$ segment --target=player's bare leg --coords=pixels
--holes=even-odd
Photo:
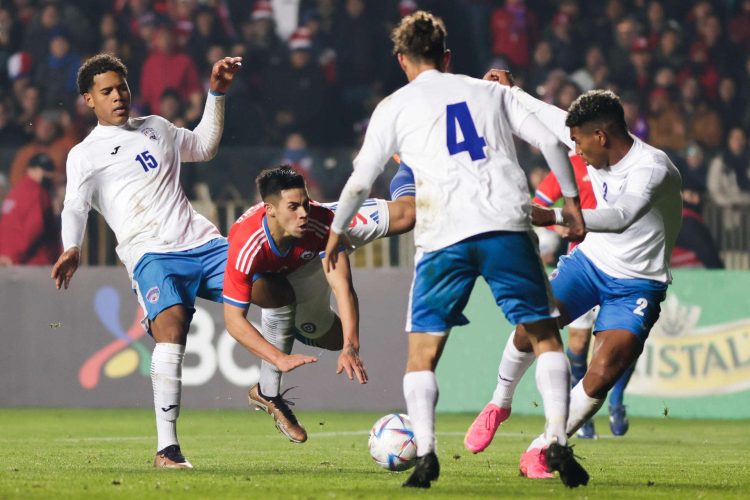
[[[176,432],[176,423],[180,412],[182,362],[184,357],[186,339],[191,317],[190,313],[183,305],[175,305],[160,312],[150,324],[151,332],[156,343],[153,351],[151,363],[151,375],[154,397],[158,445],[153,467],[162,468],[192,468],[190,462],[182,455]]]
[[[403,382],[403,387],[408,413],[413,427],[417,448],[417,463],[415,469],[402,486],[409,487],[429,488],[432,481],[439,477],[440,468],[435,449],[435,409],[439,392],[435,373],[435,369],[448,337],[448,332],[436,332],[434,333],[409,333],[408,338],[408,357],[406,371]]]

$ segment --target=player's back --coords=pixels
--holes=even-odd
[[[394,128],[395,148],[403,161],[413,169],[416,183],[417,218],[415,239],[418,246],[427,251],[438,249],[474,235],[497,230],[524,231],[529,229],[529,196],[525,174],[518,164],[512,135],[528,113],[518,106],[511,108],[507,88],[486,81],[430,70],[423,73],[383,102],[376,113],[387,117],[384,121]]]

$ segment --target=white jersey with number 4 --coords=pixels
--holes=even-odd
[[[558,141],[515,97],[508,88],[495,83],[429,69],[381,102],[371,117],[363,146],[354,162],[354,171],[343,193],[332,227],[338,233],[343,232],[358,208],[351,205],[352,193],[356,191],[359,203],[366,194],[362,190],[368,190],[392,154],[398,153],[402,161],[413,170],[416,184],[416,212],[415,243],[425,251],[434,251],[475,235],[495,231],[525,231],[530,229],[530,198],[525,175],[517,161],[513,135],[517,135],[530,143],[553,149],[558,148]],[[578,194],[564,149],[560,149],[558,165],[552,167],[567,168],[567,194]]]
[[[180,185],[180,162],[203,161],[209,159],[212,154],[194,131],[178,128],[159,115],[141,118],[132,118],[123,126],[98,126],[80,143],[70,151],[67,162],[67,181],[63,222],[63,243],[65,249],[82,243],[86,215],[91,207],[101,213],[117,238],[117,254],[131,275],[135,264],[147,252],[163,253],[192,249],[221,236],[217,228],[192,208]],[[207,113],[214,114],[213,103],[207,103]]]

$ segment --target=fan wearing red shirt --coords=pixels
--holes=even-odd
[[[267,308],[261,301],[254,300],[254,283],[258,278],[288,274],[314,259],[318,259],[325,248],[334,212],[309,200],[303,176],[287,166],[261,171],[256,182],[263,201],[243,214],[231,228],[228,237],[229,246],[223,292],[225,321],[228,332],[242,345],[262,360],[260,382],[249,391],[250,403],[264,410],[274,417],[278,429],[294,442],[305,442],[307,434],[290,409],[282,394],[276,394],[278,387],[277,370],[269,370],[270,364],[282,372],[288,372],[299,366],[316,361],[315,357],[290,354],[293,342],[294,306],[279,307],[274,313],[263,317],[262,335],[246,318],[250,302]],[[317,345],[332,350],[341,350],[337,364],[337,373],[346,372],[351,380],[354,376],[363,385],[367,380],[367,375],[359,355],[359,311],[357,298],[353,288],[348,257],[342,255],[345,264],[324,274],[335,295],[340,319],[325,335],[317,339]],[[262,387],[268,387],[269,396],[263,394]]]

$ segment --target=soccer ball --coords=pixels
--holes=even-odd
[[[370,431],[368,447],[374,461],[383,468],[393,471],[401,471],[406,470],[414,466],[416,459],[417,449],[411,424],[408,416],[404,414],[389,414],[377,420]]]

